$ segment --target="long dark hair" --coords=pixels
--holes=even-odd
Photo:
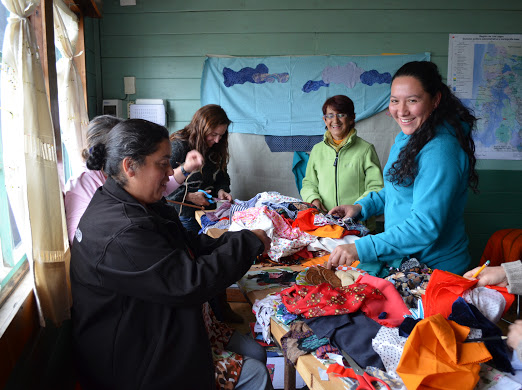
[[[421,84],[425,92],[433,98],[440,92],[441,96],[440,102],[431,114],[411,136],[407,144],[400,152],[397,160],[393,163],[388,172],[391,182],[403,186],[408,186],[412,185],[418,172],[416,157],[425,145],[434,138],[437,132],[437,127],[446,122],[455,129],[455,134],[460,145],[467,155],[469,162],[469,171],[468,184],[474,193],[478,193],[478,175],[475,169],[476,162],[475,151],[475,146],[472,135],[476,121],[475,117],[472,113],[451,91],[443,82],[437,67],[434,63],[426,61],[415,61],[404,64],[394,75],[392,81],[399,77],[408,76],[417,79]]]
[[[149,121],[141,119],[128,119],[116,125],[109,133],[106,139],[105,144],[101,143],[95,146],[87,162],[91,166],[93,170],[99,170],[103,169],[105,173],[113,178],[116,182],[122,186],[126,184],[126,178],[122,172],[122,162],[126,157],[130,157],[136,167],[143,165],[147,156],[152,154],[157,151],[161,142],[169,139],[169,134],[166,128]]]
[[[190,149],[194,149],[215,163],[221,170],[225,170],[229,160],[228,145],[228,128],[218,143],[209,148],[206,141],[206,136],[211,133],[217,127],[224,124],[228,126],[231,122],[226,113],[220,105],[210,104],[204,106],[197,110],[189,124],[184,128],[174,133],[170,137],[171,141],[176,140],[183,140],[188,142]]]

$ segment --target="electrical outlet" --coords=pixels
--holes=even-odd
[[[136,77],[124,77],[124,93],[127,95],[134,94],[136,93],[135,82]]]
[[[127,117],[129,120],[130,116],[130,106],[136,103],[133,101],[129,101],[127,104]]]

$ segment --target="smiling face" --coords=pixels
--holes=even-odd
[[[325,123],[327,128],[335,140],[341,140],[345,138],[354,125],[354,118],[347,115],[343,118],[339,118],[336,114],[347,114],[338,112],[334,109],[328,105],[325,115],[333,114],[333,118],[329,119],[324,116],[323,115],[323,119]]]
[[[217,126],[217,127],[213,129],[205,136],[205,141],[210,149],[213,145],[218,143],[226,132],[228,128],[228,124],[222,124]]]
[[[423,124],[440,102],[440,92],[434,97],[425,91],[420,81],[414,77],[410,76],[399,76],[393,82],[391,88],[391,94],[389,106],[390,113],[399,125],[403,133],[407,135],[411,135]]]
[[[169,180],[169,176],[173,175],[173,170],[170,164],[171,146],[168,139],[164,139],[159,145],[158,149],[153,153],[146,157],[143,165],[137,167],[132,165],[132,162],[126,158],[123,162],[124,173],[129,177],[124,189],[135,198],[144,205],[154,203],[160,200],[166,190],[166,185]]]

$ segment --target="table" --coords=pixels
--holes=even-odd
[[[297,370],[310,390],[336,390],[345,389],[345,385],[339,378],[329,375],[329,381],[321,381],[318,368],[325,370],[328,368],[324,365],[311,354],[307,354],[299,357],[295,366],[285,362],[284,385],[284,390],[295,390],[296,383],[295,382],[296,370]],[[251,305],[258,299],[262,299],[272,293],[280,291],[286,287],[279,286],[271,288],[251,291],[245,294],[248,301]],[[287,332],[289,328],[272,318],[271,321],[271,333],[276,342],[281,346],[280,340]],[[250,271],[256,271],[273,270],[278,267],[261,267],[254,265]],[[281,268],[286,270],[289,268],[294,271],[300,271],[304,268],[301,266],[286,266]]]
[[[344,383],[338,378],[330,376],[329,381],[322,381],[320,378],[318,368],[325,370],[328,369],[312,355],[308,354],[299,357],[295,366],[285,362],[284,385],[284,390],[295,390],[296,385],[295,380],[297,370],[310,390],[338,390],[345,389]],[[254,290],[244,294],[251,305],[258,299],[262,299],[272,293],[280,291],[286,287],[279,286],[277,287],[259,290]],[[283,325],[271,318],[271,333],[276,342],[280,345],[281,337],[289,331]],[[210,237],[217,238],[226,232],[222,229],[211,228],[206,232]],[[253,265],[249,271],[273,270],[278,267],[263,267],[259,265]],[[202,210],[197,210],[195,214],[196,219],[201,226],[201,217],[206,212]],[[297,271],[303,270],[303,266],[285,266],[281,268]]]

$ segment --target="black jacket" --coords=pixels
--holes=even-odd
[[[196,192],[200,189],[205,190],[211,190],[212,197],[217,197],[219,190],[223,190],[230,193],[230,178],[226,170],[222,170],[206,155],[205,160],[201,173],[200,171],[195,172],[179,187],[167,197],[167,199],[187,203],[191,203],[184,199],[186,188],[188,187],[187,192]],[[171,141],[171,147],[172,153],[170,162],[173,168],[177,168],[185,160],[187,153],[191,150],[188,142],[179,140]],[[180,215],[187,217],[194,217],[196,209],[191,207],[183,207]],[[171,204],[179,213],[180,206],[176,204]],[[216,204],[212,204],[206,209],[214,209]]]
[[[80,222],[72,248],[71,267],[73,340],[81,384],[84,390],[121,389],[215,389],[214,369],[209,343],[202,316],[201,305],[214,295],[242,277],[263,249],[261,241],[250,231],[227,233],[215,240],[205,235],[197,236],[184,230],[174,210],[166,205],[164,200],[145,208],[109,177],[104,186],[98,189]]]

